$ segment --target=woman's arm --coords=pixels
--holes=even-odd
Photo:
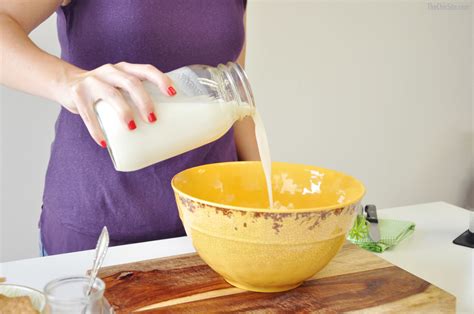
[[[105,139],[98,122],[94,110],[94,104],[99,99],[103,99],[113,105],[120,117],[130,130],[134,130],[133,112],[117,88],[121,88],[129,93],[143,120],[152,123],[156,120],[152,102],[142,85],[140,80],[148,79],[158,85],[164,94],[174,95],[173,89],[169,90],[171,83],[169,78],[151,65],[121,63],[114,65],[105,65],[92,71],[85,71],[43,51],[39,48],[29,39],[28,34],[52,14],[53,14],[62,1],[58,0],[16,0],[14,1],[0,1],[0,41],[1,63],[0,83],[9,87],[50,99],[59,103],[71,112],[80,115],[93,139],[100,145],[106,147]]]
[[[63,61],[56,57],[48,54],[40,49],[28,38],[28,34],[51,15],[60,4],[60,0],[34,0],[30,1],[0,1],[0,49],[2,53],[1,64],[1,84],[59,102],[64,101],[65,95],[60,95],[65,90],[60,87],[62,82],[67,81],[67,76],[81,73],[80,69]]]
[[[255,126],[252,118],[247,117],[242,120],[237,122],[234,126],[234,136],[239,160],[247,161],[254,160],[260,160],[255,134]],[[245,63],[246,43],[244,43],[244,46],[239,57],[237,61],[242,67],[245,67]],[[244,26],[245,22],[246,16],[244,16]]]

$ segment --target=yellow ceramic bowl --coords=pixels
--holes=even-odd
[[[284,291],[296,287],[322,269],[336,254],[344,243],[346,234],[352,225],[360,202],[365,192],[363,185],[354,178],[336,171],[305,165],[285,163],[273,163],[272,188],[277,209],[269,209],[264,175],[260,162],[231,162],[205,165],[185,170],[174,177],[172,181],[180,216],[197,252],[206,263],[232,285],[248,290],[264,292]]]

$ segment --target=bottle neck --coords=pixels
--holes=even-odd
[[[254,98],[248,77],[243,69],[238,63],[229,62],[226,64],[219,64],[217,67],[220,71],[222,81],[221,92],[225,100],[229,102],[235,102],[237,106],[236,114],[236,118],[240,120],[247,116],[253,115],[255,111],[255,103]]]

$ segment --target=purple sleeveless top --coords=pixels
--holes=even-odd
[[[179,218],[170,181],[175,174],[185,169],[198,165],[237,159],[232,130],[217,141],[138,171],[126,173],[115,171],[107,150],[101,148],[93,141],[80,117],[62,108],[55,126],[56,135],[51,148],[51,155],[46,177],[40,226],[43,244],[48,255],[94,248],[99,234],[104,224],[108,228],[113,245],[153,240],[185,235],[184,229]],[[243,16],[245,8],[245,0],[201,0],[197,1],[181,0],[74,0],[68,6],[59,8],[57,24],[63,59],[84,69],[91,70],[107,63],[128,62],[150,64],[165,72],[190,64],[200,64],[215,65],[238,59],[244,40]]]

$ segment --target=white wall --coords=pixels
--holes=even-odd
[[[441,200],[464,206],[472,189],[470,185],[473,135],[471,108],[472,79],[471,75],[472,49],[471,9],[454,11],[444,10],[431,10],[424,1],[250,1],[248,28],[248,72],[268,131],[274,159],[320,165],[345,171],[359,178],[366,184],[368,192],[366,201],[385,207]]]
[[[469,208],[474,212],[474,89],[473,91],[474,83],[474,8],[471,8],[471,102],[472,130],[472,134],[473,134],[471,143],[472,147],[471,161],[471,188],[470,186],[471,192],[471,196],[469,204]],[[471,5],[474,6],[474,1],[471,0]]]
[[[247,68],[269,135],[274,159],[318,165],[345,171],[363,180],[368,190],[366,201],[384,207],[443,200],[465,207],[472,188],[473,147],[472,80],[471,74],[472,56],[471,10],[430,10],[425,1],[325,1],[251,0],[248,7],[248,27]],[[2,88],[1,149],[2,165],[1,236],[3,240],[0,261],[37,256],[37,222],[40,209],[44,176],[58,107],[50,102]],[[55,18],[51,18],[34,32],[33,37],[39,46],[53,53],[58,54],[55,29]]]

